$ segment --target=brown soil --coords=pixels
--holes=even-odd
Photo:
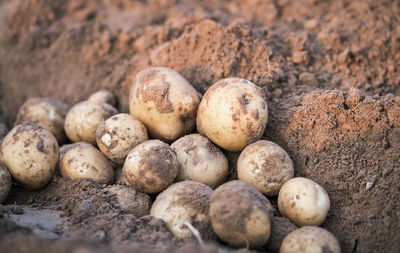
[[[343,252],[397,252],[400,247],[400,186],[400,28],[400,0],[344,0],[332,1],[316,0],[224,1],[150,0],[144,1],[122,0],[0,0],[0,117],[10,128],[15,121],[19,107],[30,97],[53,97],[71,105],[88,98],[91,93],[101,88],[113,91],[119,98],[120,112],[128,112],[128,91],[136,73],[149,66],[167,66],[179,72],[200,92],[204,93],[211,84],[223,78],[235,76],[248,79],[263,88],[268,101],[269,121],[263,138],[275,142],[285,149],[294,161],[295,175],[311,178],[323,186],[330,195],[332,207],[324,226],[339,238]],[[55,176],[50,185],[40,191],[30,192],[14,186],[0,213],[0,251],[15,252],[70,252],[85,251],[92,252],[129,251],[146,248],[150,252],[176,251],[181,252],[194,251],[217,252],[219,248],[228,249],[219,241],[201,248],[195,243],[184,244],[174,239],[162,221],[147,216],[149,204],[139,192],[132,193],[141,204],[127,212],[119,202],[112,187],[127,187],[98,185],[90,181],[69,181]],[[274,226],[284,224],[275,237],[278,241],[294,227],[279,218]],[[236,179],[235,162],[239,154],[227,152],[230,162],[230,179]],[[270,252],[277,252],[279,243],[272,241],[266,246]],[[277,217],[276,199],[270,198]]]

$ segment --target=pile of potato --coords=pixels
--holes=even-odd
[[[262,90],[250,81],[238,78],[222,79],[210,87],[203,97],[176,71],[163,67],[154,67],[140,71],[133,82],[129,96],[130,114],[121,113],[115,108],[117,101],[111,92],[100,91],[70,108],[62,102],[46,98],[29,99],[20,109],[15,127],[8,133],[1,144],[0,157],[0,202],[5,200],[11,187],[11,178],[18,184],[33,190],[43,188],[50,180],[58,167],[61,176],[73,179],[88,178],[102,184],[114,184],[116,171],[122,167],[122,175],[125,181],[135,189],[145,193],[159,193],[151,209],[151,215],[164,220],[172,233],[178,238],[183,240],[192,238],[212,240],[218,237],[230,246],[237,247],[259,248],[265,246],[272,232],[273,209],[267,197],[278,196],[279,212],[300,228],[289,234],[283,241],[280,252],[340,252],[339,243],[333,234],[319,227],[324,221],[330,208],[328,193],[314,181],[300,177],[294,178],[294,167],[291,159],[284,149],[270,141],[260,140],[266,127],[268,116],[268,106]],[[228,160],[223,151],[241,152],[237,164],[238,180],[226,182],[229,170]]]

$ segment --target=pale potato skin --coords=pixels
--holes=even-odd
[[[91,101],[83,101],[73,106],[69,111],[66,116],[64,128],[67,135],[69,139],[73,142],[78,142],[82,141],[87,142],[93,145],[97,145],[96,140],[96,131],[101,122],[106,119],[118,113],[118,112],[115,108],[108,104],[99,102]]]
[[[11,188],[12,182],[10,173],[9,173],[7,168],[1,161],[0,164],[0,204],[4,202],[8,196],[9,193]]]
[[[152,67],[139,72],[132,84],[129,96],[129,101],[130,113],[144,123],[148,131],[149,135],[153,138],[162,140],[169,143],[192,131],[195,127],[196,115],[197,110],[200,100],[196,90],[177,72],[171,69],[163,67]]]
[[[149,193],[155,193],[160,192],[167,188],[173,182],[179,171],[180,166],[176,154],[169,146],[169,145],[159,140],[149,140],[138,145],[130,151],[123,166],[123,174],[130,185],[137,190]]]
[[[272,207],[269,200],[248,183],[239,180],[235,180],[224,184],[215,189],[211,197],[210,210],[210,216],[213,229],[221,240],[234,247],[243,247],[258,248],[266,244],[269,238],[270,234],[272,219]]]
[[[282,215],[287,217],[294,223],[299,226],[320,226],[324,221],[330,208],[330,202],[328,194],[324,188],[310,179],[298,177],[288,180],[282,187],[278,196],[278,208]]]
[[[278,145],[270,141],[260,140],[247,146],[240,154],[237,165],[238,178],[250,184],[263,194],[269,196],[274,196],[278,194],[280,189],[285,182],[290,179],[293,178],[294,174],[293,162],[285,150]]]
[[[150,213],[153,217],[163,219],[166,223],[169,229],[175,237],[181,240],[185,240],[194,238],[193,234],[184,223],[187,221],[195,227],[200,232],[202,239],[208,240],[214,238],[215,236],[213,232],[209,217],[210,199],[213,192],[211,188],[199,182],[191,181],[183,181],[170,186],[164,191],[158,195],[152,206]]]
[[[143,142],[148,140],[147,130],[144,125],[140,121],[129,114],[120,113],[109,118],[100,124],[96,131],[96,140],[99,148],[105,156],[118,165],[122,165],[125,161],[125,159],[128,154],[134,147]]]
[[[55,136],[57,140],[60,145],[67,142],[68,140],[64,130],[64,124],[65,118],[69,108],[67,104],[52,98],[31,98],[26,101],[20,108],[17,116],[16,125],[20,124],[25,121],[30,121],[48,130]]]
[[[224,182],[228,173],[228,160],[219,148],[214,145],[209,139],[199,134],[192,134],[180,138],[171,144],[171,148],[176,152],[180,165],[180,169],[177,178],[178,181],[187,180],[191,180],[200,182],[214,188]]]
[[[91,179],[97,183],[106,184],[112,184],[114,181],[114,172],[113,168],[103,154],[91,144],[84,142],[78,142],[80,143],[75,143],[64,153],[63,157],[60,162],[60,172],[62,176],[72,179]]]
[[[47,130],[31,122],[25,122],[22,124],[18,125],[11,130],[5,138],[1,146],[0,155],[2,161],[8,169],[11,175],[15,180],[17,182],[27,189],[39,189],[45,186],[51,179],[54,173],[59,157],[59,148],[56,138]]]
[[[117,106],[117,100],[115,96],[112,92],[105,90],[100,90],[96,92],[89,96],[88,100],[91,101],[106,103],[116,108]]]
[[[325,229],[319,227],[313,226],[305,226],[294,231],[287,235],[283,241],[280,249],[280,253],[323,253],[327,252],[332,253],[341,253],[340,245],[336,237],[331,233]]]
[[[262,90],[253,83],[247,80],[239,78],[228,78],[219,81],[211,86],[206,92],[199,105],[197,116],[197,130],[208,138],[220,147],[229,151],[237,152],[242,150],[246,146],[256,141],[261,138],[266,127],[268,116],[268,107]]]

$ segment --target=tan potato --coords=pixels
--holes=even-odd
[[[317,226],[323,223],[327,215],[330,208],[330,202],[329,197],[325,189],[315,182],[309,179],[301,177],[297,177],[289,180],[284,184],[280,190],[278,197],[278,207],[281,214],[289,218],[294,223],[299,226]]]
[[[64,131],[64,124],[65,118],[69,108],[67,104],[52,98],[31,98],[26,101],[20,108],[17,116],[16,125],[21,123],[25,121],[30,121],[48,130],[55,136],[57,140],[60,145],[68,141],[68,139]]]
[[[64,127],[67,135],[69,139],[73,142],[85,141],[93,145],[97,145],[96,140],[96,131],[101,122],[106,119],[118,113],[116,109],[109,104],[91,101],[84,101],[75,105],[71,108],[67,114]]]
[[[294,231],[287,235],[283,241],[280,249],[280,253],[321,253],[325,252],[336,253],[341,253],[340,245],[336,237],[331,233],[325,229],[319,227],[311,226],[305,226]]]
[[[0,204],[4,202],[8,196],[9,192],[11,188],[12,183],[11,176],[6,166],[1,162],[0,163]]]
[[[59,150],[57,141],[53,135],[47,130],[31,122],[24,122],[24,123],[13,128],[5,138],[1,146],[0,157],[8,169],[12,177],[19,183],[26,188],[31,189],[38,189],[43,187],[51,180],[57,164],[59,155]]]
[[[193,234],[185,222],[189,222],[193,226],[200,232],[202,238],[208,240],[214,238],[215,236],[212,229],[209,216],[210,200],[212,192],[211,188],[201,183],[193,181],[185,181],[183,182],[175,183],[158,195],[152,206],[150,213],[154,217],[162,219],[166,222],[168,228],[177,239],[184,240],[194,238]]]
[[[197,129],[201,134],[205,135],[212,141],[219,146],[227,150],[236,152],[241,150],[246,146],[261,138],[264,132],[267,123],[268,115],[268,107],[262,90],[250,81],[238,78],[228,78],[219,81],[210,87],[206,92],[200,103],[197,116]]]
[[[112,167],[104,155],[100,151],[90,144],[85,142],[80,142],[74,144],[68,148],[60,162],[60,172],[63,177],[67,177],[71,179],[91,179],[97,183],[108,184],[112,184],[114,181],[114,171]]]
[[[227,176],[228,172],[228,161],[224,154],[207,138],[199,134],[192,134],[180,138],[171,145],[171,148],[176,152],[180,165],[180,169],[177,178],[179,181],[186,180],[191,180],[200,182],[214,188],[223,183]]]
[[[149,140],[138,145],[130,151],[126,159],[123,169],[123,173],[129,184],[137,190],[149,193],[153,193],[160,192],[167,188],[173,181],[177,175],[179,170],[179,163],[176,154],[169,146],[169,145],[159,140]]]
[[[116,108],[117,106],[117,100],[115,96],[112,92],[105,90],[100,90],[96,92],[89,96],[88,100],[91,101],[106,103]]]
[[[144,123],[151,137],[162,140],[167,142],[171,142],[188,133],[194,129],[197,109],[199,104],[199,98],[195,89],[178,73],[171,69],[163,67],[154,67],[143,70],[137,74],[131,88],[129,97],[130,113]]]
[[[266,244],[269,239],[272,219],[272,207],[269,200],[248,183],[238,180],[234,180],[220,186],[212,193],[210,208],[210,217],[214,231],[221,240],[234,247],[246,247],[257,248]]]
[[[138,120],[132,116],[128,114],[121,113],[113,116],[102,122],[97,129],[96,134],[96,138],[97,144],[100,150],[112,161],[119,165],[123,164],[128,153],[136,146],[144,141],[148,140],[147,131],[144,125]]]
[[[255,187],[260,192],[268,196],[274,196],[278,194],[280,189],[285,182],[294,176],[293,162],[285,150],[278,145],[269,141],[261,140],[247,146],[241,153],[238,160],[237,167],[238,177],[239,179],[248,183]]]

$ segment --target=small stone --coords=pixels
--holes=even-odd
[[[20,215],[24,213],[24,210],[19,206],[14,206],[11,210],[13,214],[15,214]]]

